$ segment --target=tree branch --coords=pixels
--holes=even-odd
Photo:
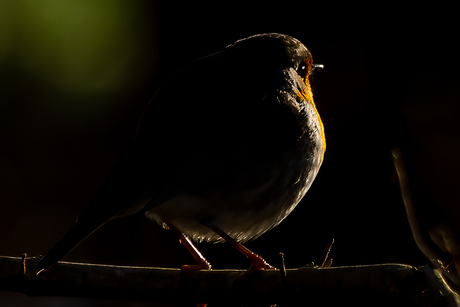
[[[0,256],[0,290],[22,293],[33,296],[64,296],[141,301],[203,303],[216,304],[220,306],[268,306],[275,303],[284,306],[291,301],[298,305],[299,301],[309,305],[318,302],[323,306],[348,303],[378,306],[388,304],[410,306],[457,306],[456,297],[429,266],[416,267],[398,264],[322,268],[318,267],[306,267],[295,269],[285,269],[286,277],[279,271],[259,271],[247,276],[244,270],[220,270],[188,272],[177,269],[125,266],[102,265],[79,263],[61,262],[48,271],[38,276],[35,275],[35,268],[40,258],[16,257]]]

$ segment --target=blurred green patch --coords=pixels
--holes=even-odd
[[[59,116],[70,117],[100,112],[121,102],[117,97],[128,95],[137,91],[145,84],[147,78],[154,70],[157,52],[156,35],[152,6],[146,1],[134,0],[4,0],[0,2],[0,74],[3,91],[1,104],[20,103],[23,108],[59,110]]]

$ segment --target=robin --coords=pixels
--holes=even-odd
[[[136,138],[125,155],[117,162],[104,183],[67,233],[40,261],[36,269],[38,274],[50,268],[88,236],[111,219],[143,212],[147,218],[166,228],[177,230],[183,243],[195,258],[198,264],[181,267],[185,269],[210,269],[211,265],[193,243],[228,241],[253,262],[250,270],[273,269],[267,262],[244,247],[242,243],[256,238],[277,225],[295,208],[310,187],[321,166],[326,145],[323,125],[313,100],[309,79],[312,71],[321,65],[314,65],[309,51],[298,39],[285,35],[272,33],[252,36],[235,42],[221,51],[193,62],[178,72],[159,89],[145,110],[139,122]]]

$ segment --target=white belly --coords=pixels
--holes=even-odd
[[[222,241],[221,237],[199,222],[205,219],[222,230],[238,242],[244,242],[257,237],[280,223],[294,208],[306,193],[317,174],[321,161],[321,157],[314,155],[309,158],[308,168],[304,165],[306,161],[297,161],[296,165],[292,165],[270,172],[269,180],[249,188],[228,188],[203,195],[188,193],[181,194],[146,212],[146,217],[164,227],[172,227],[198,242],[206,241],[211,242]],[[304,167],[302,172],[298,172],[300,166]]]

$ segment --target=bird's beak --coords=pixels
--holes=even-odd
[[[309,77],[312,74],[315,69],[320,70],[324,69],[324,65],[320,64],[313,64],[311,69],[308,75]]]
[[[315,70],[316,69],[320,70],[324,69],[324,65],[322,64],[313,64],[312,67],[311,71]]]

